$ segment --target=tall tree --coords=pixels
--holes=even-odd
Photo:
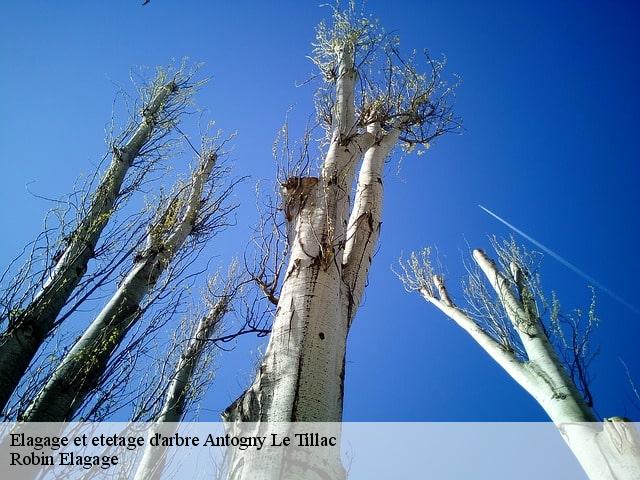
[[[133,265],[113,295],[92,323],[63,358],[53,373],[22,415],[23,421],[68,421],[72,419],[87,397],[102,381],[109,360],[128,332],[144,313],[145,307],[142,302],[154,288],[160,277],[182,251],[188,239],[196,243],[201,242],[228,224],[228,214],[231,208],[226,201],[234,184],[225,187],[220,185],[228,172],[219,162],[220,146],[210,145],[199,156],[199,161],[188,182],[177,185],[173,194],[167,199],[154,220],[149,226],[144,246],[135,256]]]
[[[146,175],[162,157],[169,133],[173,130],[189,102],[196,86],[183,68],[175,72],[160,71],[154,80],[141,89],[140,111],[132,118],[119,135],[110,142],[111,161],[94,191],[90,194],[77,213],[75,224],[59,242],[57,254],[52,251],[53,246],[46,237],[44,248],[36,241],[25,266],[16,274],[3,293],[0,303],[1,324],[5,328],[0,337],[0,411],[4,408],[40,347],[62,319],[58,318],[81,282],[90,262],[96,255],[96,247],[105,228],[115,211],[138,186],[143,183]],[[43,271],[34,271],[40,259],[46,265]]]
[[[330,26],[323,23],[318,26],[313,59],[322,74],[323,83],[318,93],[317,113],[326,130],[326,152],[318,176],[289,176],[281,184],[282,205],[287,226],[288,260],[277,295],[271,289],[270,300],[277,303],[272,331],[267,349],[254,382],[226,411],[224,416],[227,421],[250,422],[259,422],[340,421],[342,416],[346,339],[355,314],[361,302],[368,272],[380,232],[385,161],[396,145],[402,144],[409,148],[429,146],[429,142],[458,126],[448,101],[450,92],[441,79],[443,64],[426,56],[426,73],[420,73],[412,60],[402,60],[397,49],[397,39],[384,34],[374,20],[358,15],[353,5],[345,11],[334,9]],[[262,462],[246,452],[236,452],[230,462],[231,478],[271,478],[275,475],[296,475],[278,471],[280,463],[272,459]],[[342,474],[332,470],[328,475],[334,479]],[[271,282],[261,282],[262,289]]]
[[[192,400],[199,390],[198,371],[203,369],[202,360],[216,340],[215,336],[220,330],[221,322],[230,309],[233,298],[237,292],[237,288],[235,280],[235,268],[231,267],[228,278],[222,292],[216,295],[214,301],[208,300],[209,306],[207,313],[203,315],[192,330],[192,334],[185,342],[166,391],[161,409],[149,431],[148,438],[152,437],[158,432],[167,438],[177,432],[178,422],[182,421]],[[147,446],[137,467],[134,480],[148,480],[161,478],[166,459],[166,449],[160,446],[154,447]],[[211,369],[211,365],[206,365],[207,369]],[[210,281],[209,290],[213,286]]]
[[[589,348],[590,337],[597,320],[593,302],[586,316],[579,311],[569,315],[563,314],[555,294],[549,302],[543,292],[537,270],[537,255],[518,246],[513,240],[502,242],[494,240],[493,244],[499,259],[498,265],[479,249],[473,250],[473,258],[479,270],[468,267],[469,277],[465,285],[466,306],[462,307],[455,303],[448,291],[442,276],[435,271],[427,249],[411,255],[408,261],[401,261],[400,278],[407,290],[418,293],[462,328],[523,388],[536,400],[559,429],[564,439],[590,478],[594,480],[611,480],[625,478],[640,478],[640,441],[634,427],[621,417],[611,417],[601,425],[594,411],[587,368],[593,356]]]

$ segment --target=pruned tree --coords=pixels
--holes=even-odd
[[[239,293],[235,265],[231,266],[227,279],[221,292],[215,292],[218,283],[216,277],[209,282],[208,291],[205,302],[208,306],[207,311],[190,330],[190,335],[177,344],[180,354],[174,370],[169,380],[160,411],[155,417],[155,421],[148,433],[149,438],[158,433],[168,437],[176,432],[178,425],[183,419],[190,405],[202,392],[211,379],[212,348],[220,331],[223,319],[230,310],[235,296]],[[135,473],[134,480],[149,480],[161,477],[165,463],[166,449],[159,447],[146,447]],[[149,402],[153,403],[154,399],[148,398]]]
[[[0,411],[4,408],[39,349],[54,329],[76,309],[93,290],[93,285],[102,285],[128,255],[108,256],[108,252],[130,245],[137,232],[133,221],[123,221],[99,242],[107,224],[132,193],[139,188],[165,155],[172,142],[170,135],[191,101],[193,93],[200,83],[192,80],[193,73],[184,65],[176,70],[159,70],[156,78],[140,88],[140,98],[130,119],[120,133],[108,139],[111,161],[104,172],[97,170],[91,179],[63,205],[75,210],[71,212],[52,212],[58,217],[58,225],[45,224],[45,229],[26,251],[26,259],[22,267],[15,271],[10,266],[1,278],[9,282],[0,297],[0,326],[4,329],[0,335]],[[91,260],[99,256],[110,259],[85,278]],[[73,213],[73,218],[68,222],[66,213]],[[92,188],[95,180],[98,186]]]
[[[418,293],[462,328],[523,388],[535,399],[559,429],[564,439],[590,478],[594,480],[640,478],[640,440],[633,425],[621,417],[611,417],[601,424],[593,409],[593,399],[589,385],[588,367],[594,355],[590,347],[591,334],[597,323],[594,300],[585,316],[579,309],[568,315],[562,313],[558,299],[553,295],[550,300],[544,295],[537,269],[538,255],[518,246],[513,240],[501,242],[493,239],[493,245],[498,258],[497,264],[480,249],[473,250],[473,258],[478,268],[468,267],[469,276],[465,284],[465,306],[459,306],[450,295],[442,275],[434,265],[428,249],[410,255],[408,261],[401,260],[398,276],[408,291]]]
[[[426,148],[436,138],[459,127],[448,102],[452,89],[446,86],[441,76],[444,64],[426,56],[426,73],[419,72],[415,59],[401,60],[397,40],[385,34],[374,21],[357,13],[352,4],[345,12],[334,8],[330,26],[322,23],[317,30],[313,59],[323,83],[316,96],[318,119],[327,131],[322,144],[325,151],[318,176],[291,176],[281,181],[282,212],[285,218],[288,246],[286,267],[280,276],[277,295],[272,282],[263,282],[272,302],[277,302],[269,344],[254,382],[225,412],[224,417],[229,422],[341,421],[342,413],[346,339],[363,294],[368,272],[380,232],[385,161],[396,146]],[[282,463],[272,459],[263,462],[245,452],[236,452],[230,462],[231,478],[276,478]],[[343,473],[339,464],[317,468],[331,478],[339,478]]]
[[[144,245],[134,256],[132,266],[112,296],[92,323],[63,358],[21,417],[25,421],[67,421],[73,419],[80,408],[94,389],[106,381],[105,376],[112,356],[127,334],[140,319],[149,305],[144,299],[153,298],[153,291],[161,277],[183,251],[191,251],[230,223],[229,214],[235,207],[228,204],[228,198],[235,182],[227,182],[228,169],[219,161],[225,141],[220,145],[206,141],[189,181],[177,183],[173,193],[164,200],[154,220],[149,224]]]

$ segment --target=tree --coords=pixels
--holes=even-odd
[[[57,241],[51,241],[49,226],[33,244],[24,266],[16,273],[8,269],[3,276],[3,280],[13,273],[14,277],[4,291],[0,303],[0,324],[5,327],[0,337],[0,410],[4,409],[11,396],[39,349],[52,332],[84,300],[77,290],[88,289],[89,284],[109,274],[113,265],[109,264],[102,270],[92,273],[88,281],[82,282],[91,260],[104,253],[104,248],[97,248],[102,233],[114,213],[141,184],[162,158],[169,141],[168,136],[177,124],[197,85],[191,81],[191,74],[182,69],[172,73],[161,70],[154,80],[141,89],[141,105],[121,134],[110,140],[111,162],[93,193],[89,195],[90,184],[86,186],[85,195],[70,230],[63,224],[57,228],[61,234]],[[60,316],[62,310],[76,299],[67,314]],[[45,267],[38,270],[41,262]],[[108,239],[113,240],[113,232]]]
[[[465,286],[466,307],[457,306],[449,293],[443,278],[434,268],[429,249],[411,255],[408,261],[401,261],[399,277],[407,290],[418,293],[462,328],[523,388],[537,401],[558,428],[567,444],[591,479],[639,478],[640,474],[640,441],[632,425],[626,425],[628,420],[621,417],[610,417],[602,426],[593,410],[593,400],[589,386],[588,366],[593,357],[589,347],[590,337],[597,320],[593,301],[585,318],[580,310],[568,315],[562,314],[558,299],[553,295],[550,301],[544,295],[536,268],[537,255],[518,246],[513,240],[501,242],[494,240],[493,244],[499,260],[498,265],[479,249],[473,250],[473,258],[479,269],[468,268],[469,276]]]
[[[225,411],[224,419],[234,422],[266,422],[341,421],[342,413],[346,339],[364,292],[367,275],[380,233],[385,161],[396,146],[401,143],[409,150],[428,147],[431,141],[458,126],[448,101],[452,89],[445,86],[441,76],[444,65],[426,56],[427,73],[420,73],[413,60],[402,61],[397,48],[397,40],[383,33],[375,21],[357,14],[353,5],[344,12],[334,8],[331,25],[320,24],[317,30],[313,61],[319,69],[323,82],[317,94],[317,114],[326,131],[324,142],[326,150],[318,176],[288,175],[281,185],[282,209],[285,217],[288,259],[284,273],[258,283],[276,307],[269,344],[253,384]],[[280,463],[272,459],[262,462],[239,451],[230,462],[231,478],[270,478],[277,473]],[[334,479],[342,476],[341,467],[337,466],[326,474]]]
[[[199,383],[196,379],[197,375],[196,368],[207,366],[202,364],[203,357],[215,340],[214,335],[219,332],[222,320],[230,309],[232,300],[238,292],[235,280],[235,267],[231,266],[230,273],[222,292],[212,301],[206,302],[210,305],[207,312],[198,322],[183,348],[164,397],[162,408],[148,434],[148,439],[158,432],[167,437],[176,432],[178,423],[182,421],[190,402],[199,390]],[[146,446],[142,458],[136,469],[134,480],[146,480],[154,478],[160,478],[164,466],[166,452],[164,448]],[[209,291],[213,286],[210,283]]]
[[[203,242],[221,228],[228,224],[227,216],[232,209],[226,202],[233,185],[221,188],[220,184],[228,172],[219,162],[222,145],[209,144],[204,147],[197,166],[192,173],[190,181],[176,186],[175,190],[167,199],[147,231],[144,247],[135,255],[133,265],[114,294],[88,328],[65,356],[37,395],[31,402],[22,416],[22,420],[60,422],[71,420],[93,390],[105,381],[104,376],[110,358],[130,330],[141,317],[145,309],[143,301],[156,285],[161,276],[181,252],[190,237],[196,244]]]

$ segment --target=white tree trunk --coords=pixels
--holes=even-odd
[[[496,292],[515,330],[518,334],[526,353],[528,360],[526,366],[536,380],[539,385],[537,390],[543,390],[537,399],[553,420],[561,418],[565,422],[596,422],[597,419],[593,412],[586,404],[582,396],[569,376],[554,349],[543,330],[538,317],[529,314],[521,303],[514,295],[505,276],[501,273],[493,262],[480,250],[474,250],[473,257]]]
[[[336,277],[336,267],[333,261],[325,262],[317,232],[326,232],[326,218],[322,190],[317,179],[308,178],[300,180],[306,187],[298,192],[300,205],[291,221],[296,225],[294,241],[289,262],[280,296],[270,339],[259,373],[253,385],[226,412],[227,419],[252,422],[326,421],[339,419],[341,414],[341,401],[339,388],[342,365],[342,358],[336,359],[340,352],[340,339],[345,333],[345,325],[337,322],[339,316],[337,311],[340,285]],[[320,396],[308,391],[313,385],[300,382],[301,370],[308,369],[317,372],[329,382],[322,387],[332,389]],[[322,349],[321,354],[304,361],[309,349],[315,349]]]
[[[587,404],[567,372],[544,332],[539,318],[516,298],[506,277],[482,251],[476,249],[472,255],[496,293],[514,329],[520,337],[527,359],[522,361],[492,337],[471,317],[453,303],[442,280],[437,276],[433,277],[431,285],[420,288],[422,296],[460,326],[523,388],[537,401],[558,428],[565,441],[591,480],[616,480],[640,478],[640,440],[633,424],[621,421],[609,421],[599,424],[596,416]]]
[[[321,88],[318,114],[330,124],[328,135],[329,145],[318,178],[287,179],[283,193],[289,243],[289,262],[283,279],[268,347],[253,384],[225,411],[224,418],[232,422],[257,422],[256,430],[265,422],[341,422],[342,414],[346,341],[352,321],[361,302],[371,261],[379,236],[383,198],[382,178],[385,160],[402,136],[408,144],[424,143],[447,130],[440,125],[431,125],[436,111],[437,123],[450,114],[430,99],[437,89],[438,68],[431,63],[433,77],[417,75],[412,65],[392,66],[395,46],[385,51],[391,55],[383,59],[382,74],[374,80],[373,67],[376,47],[384,51],[384,37],[368,19],[357,15],[351,5],[344,13],[334,9],[333,25],[319,25],[314,60],[329,83],[335,82],[335,91],[330,94]],[[299,472],[283,471],[284,458],[270,458],[263,461],[255,453],[234,452],[229,463],[231,479],[270,478],[299,478]],[[316,459],[308,466],[310,478],[340,478],[343,474],[339,459],[325,459],[328,466]],[[357,169],[363,157],[359,170],[355,197],[351,197]],[[333,107],[329,112],[324,99]]]
[[[83,277],[100,236],[111,216],[127,172],[153,133],[157,118],[169,98],[178,88],[174,82],[170,82],[161,88],[144,108],[142,121],[134,133],[124,146],[114,152],[111,163],[92,198],[88,212],[70,236],[69,243],[56,264],[49,278],[27,307],[0,337],[0,410],[3,409],[29,365],[38,349],[54,327],[56,318]]]
[[[176,431],[186,412],[187,402],[192,392],[194,374],[211,336],[228,310],[229,302],[229,296],[225,294],[199,322],[194,335],[188,343],[181,356],[166,394],[162,409],[157,419],[149,430],[148,438],[153,437],[157,432],[166,437],[173,435]],[[154,447],[147,446],[144,451],[143,456],[136,470],[134,480],[149,480],[161,478],[166,459],[166,449],[160,446]]]
[[[400,132],[395,128],[382,136],[379,124],[373,124],[368,127],[368,131],[378,139],[365,153],[358,178],[354,204],[349,219],[346,236],[346,244],[343,256],[343,277],[347,287],[345,296],[342,303],[343,313],[350,324],[362,300],[369,270],[378,241],[380,233],[384,192],[383,188],[384,168],[385,162],[396,143]]]
[[[339,77],[337,88],[336,126],[319,178],[290,179],[283,194],[289,223],[290,256],[279,299],[269,343],[256,378],[243,395],[226,410],[224,419],[231,422],[257,422],[249,426],[238,426],[245,434],[248,427],[262,434],[271,427],[278,433],[278,425],[263,422],[341,422],[342,414],[346,342],[350,325],[361,299],[370,262],[377,243],[382,201],[382,171],[385,159],[397,141],[398,133],[395,129],[386,134],[377,125],[360,134],[351,133],[355,122],[353,104],[353,71],[341,64],[343,76]],[[231,479],[252,479],[299,478],[300,471],[286,467],[292,465],[292,458],[284,459],[285,449],[273,452],[234,452],[228,464]],[[342,478],[345,474],[338,455],[333,452],[327,457],[315,456],[293,462],[306,462],[305,478]],[[364,154],[364,160],[360,169],[354,209],[350,212],[349,194],[355,175],[355,167]],[[341,60],[350,66],[353,60],[344,55]]]
[[[338,309],[339,305],[340,285],[335,261],[327,261],[319,240],[328,231],[322,185],[314,178],[299,179],[300,186],[292,193],[297,197],[285,199],[294,210],[290,221],[294,226],[293,241],[289,263],[280,295],[269,343],[256,379],[246,392],[226,410],[224,417],[228,422],[256,422],[232,425],[232,429],[237,428],[245,434],[262,434],[281,433],[279,422],[304,421],[336,421],[341,418],[342,404],[342,379],[346,322],[340,322]],[[230,479],[261,479],[296,478],[291,470],[283,471],[285,451],[281,449],[256,452],[248,450],[242,452],[233,450],[228,466]],[[329,478],[341,478],[343,474],[339,461],[332,468]],[[318,466],[321,472],[326,472],[328,466]]]
[[[141,302],[155,285],[158,279],[179,250],[193,229],[202,200],[202,190],[216,162],[216,153],[205,157],[194,174],[182,217],[173,224],[164,216],[150,228],[147,240],[147,246],[112,297],[89,327],[66,355],[37,396],[30,404],[22,417],[23,421],[40,421],[59,422],[70,421],[99,381],[113,352],[121,342],[131,327],[139,319]],[[176,204],[172,202],[166,209],[170,209]]]
[[[579,424],[565,423],[558,425],[563,437],[585,471],[591,480],[631,480],[640,478],[640,440],[636,426],[625,421],[606,421],[602,423],[583,423]]]

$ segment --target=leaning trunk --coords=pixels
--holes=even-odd
[[[97,317],[65,356],[36,398],[31,402],[22,417],[22,421],[39,422],[62,422],[71,421],[89,393],[95,389],[113,352],[140,315],[140,305],[146,294],[155,283],[160,273],[154,257],[137,263],[113,296]]]
[[[33,300],[16,318],[11,321],[7,330],[0,338],[0,411],[4,408],[39,348],[55,326],[55,320],[82,279],[101,234],[111,216],[128,170],[153,134],[157,119],[170,96],[177,91],[177,84],[170,82],[159,90],[143,111],[143,118],[136,131],[122,148],[115,148],[112,161],[94,195],[87,213],[75,230],[71,233],[69,243],[56,263],[50,276]]]
[[[473,257],[496,294],[514,332],[519,337],[523,350],[523,358],[515,355],[513,344],[500,341],[466,311],[458,307],[451,298],[440,276],[427,277],[433,270],[428,262],[423,269],[419,266],[414,255],[412,263],[413,276],[404,276],[405,284],[420,292],[425,299],[434,305],[463,329],[526,391],[537,401],[557,427],[576,458],[591,480],[615,480],[640,478],[640,439],[633,425],[624,421],[607,421],[601,424],[590,406],[586,402],[565,368],[548,338],[533,300],[533,295],[525,280],[525,273],[516,262],[512,260],[510,267],[512,278],[508,278],[482,250],[474,250]],[[492,301],[483,297],[484,302]]]
[[[514,329],[518,335],[525,351],[528,360],[524,365],[537,385],[534,396],[553,420],[563,422],[596,422],[597,418],[576,387],[547,337],[537,313],[523,300],[531,297],[522,280],[518,281],[516,285],[520,299],[515,296],[506,277],[487,256],[482,250],[474,250],[473,257],[495,291]],[[514,279],[520,279],[524,276],[513,263],[512,267]]]
[[[90,326],[65,356],[36,398],[30,404],[22,417],[23,421],[40,421],[59,422],[70,421],[101,380],[112,354],[141,315],[141,302],[153,288],[159,278],[193,230],[202,201],[203,188],[215,164],[216,153],[206,157],[193,175],[191,188],[182,217],[178,220],[173,218],[180,210],[180,196],[174,197],[164,213],[149,231],[146,248],[111,299]]]
[[[185,348],[176,367],[174,374],[166,394],[162,409],[157,419],[151,427],[148,434],[148,438],[152,438],[157,432],[166,437],[173,435],[176,431],[185,414],[193,383],[194,374],[211,336],[227,311],[230,297],[225,294],[204,318],[199,322],[194,335]],[[161,446],[153,447],[147,446],[144,451],[143,456],[136,470],[134,480],[152,480],[161,478],[166,459],[166,448]]]
[[[497,294],[515,330],[519,336],[527,356],[528,361],[522,365],[529,374],[529,381],[523,386],[535,398],[558,428],[566,442],[591,480],[612,480],[640,478],[640,443],[634,426],[623,422],[606,422],[603,429],[593,411],[586,403],[548,339],[534,305],[530,300],[532,296],[524,281],[524,274],[516,263],[509,265],[519,297],[514,295],[505,276],[481,250],[474,250],[473,256]]]

